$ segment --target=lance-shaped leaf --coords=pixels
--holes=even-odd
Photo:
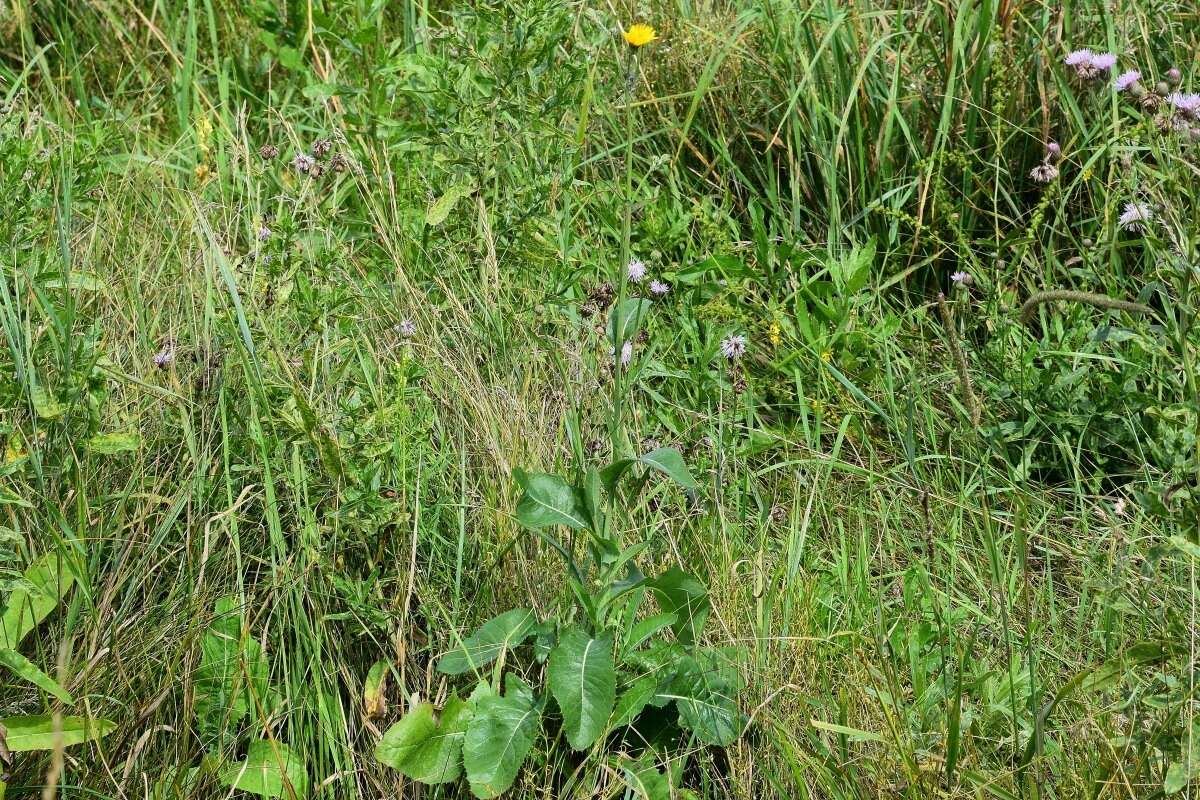
[[[10,594],[7,605],[0,619],[0,648],[16,649],[23,638],[51,613],[75,582],[74,574],[57,553],[47,553],[28,567],[23,575],[23,579]]]
[[[477,700],[474,714],[468,726],[463,747],[464,764],[472,793],[477,797],[485,799],[497,797],[511,786],[535,739],[540,724],[540,706],[535,700],[531,688],[511,672],[507,677],[505,695],[484,695]]]
[[[517,646],[532,632],[537,620],[530,609],[518,608],[503,613],[489,620],[438,661],[437,670],[443,674],[456,675],[478,668],[496,659],[505,650]]]
[[[73,704],[74,700],[70,693],[43,671],[17,651],[0,649],[0,666],[6,667],[20,677],[32,683],[67,704]]]
[[[564,731],[571,746],[579,751],[585,749],[595,742],[604,732],[613,709],[615,698],[615,676],[612,632],[606,632],[598,638],[592,638],[580,628],[573,626],[562,634],[559,642],[550,655],[548,673],[549,688],[560,708],[564,722]]]
[[[518,522],[532,529],[555,525],[564,525],[573,529],[582,529],[588,527],[588,513],[578,490],[559,477],[540,473],[529,473],[518,469],[514,471],[514,478],[525,491],[516,508]]]
[[[680,452],[674,447],[661,447],[643,455],[639,458],[639,462],[666,475],[686,489],[698,490],[699,486],[691,475]]]
[[[57,732],[52,715],[0,717],[0,729],[6,730],[5,743],[10,752],[19,752],[54,749],[60,740],[63,746],[69,746],[101,738],[116,728],[115,722],[103,719],[92,719],[76,716],[62,716]]]
[[[659,679],[655,674],[641,676],[627,687],[616,702],[612,716],[611,725],[614,729],[626,726],[632,723],[649,703],[654,699],[659,687]]]
[[[637,334],[641,327],[643,321],[653,304],[651,300],[643,298],[631,298],[614,305],[610,313],[607,328],[607,333],[616,352],[620,352],[622,345],[627,341],[631,341]]]
[[[375,751],[377,759],[413,780],[429,784],[445,783],[456,780],[461,773],[460,756],[466,729],[473,714],[471,704],[454,694],[436,720],[433,705],[427,702],[418,705],[385,733]]]

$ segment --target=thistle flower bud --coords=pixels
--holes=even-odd
[[[1155,86],[1155,92],[1161,96],[1165,96],[1170,92],[1170,87],[1166,81],[1158,81]]]
[[[1173,67],[1166,72],[1166,83],[1171,87],[1176,87],[1181,83],[1182,77],[1181,71],[1177,68]]]

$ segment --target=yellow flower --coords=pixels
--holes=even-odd
[[[12,464],[24,458],[27,454],[21,446],[14,442],[10,442],[6,449],[4,460],[5,465]]]
[[[639,23],[633,25],[623,33],[626,42],[633,47],[639,48],[658,38],[654,28],[648,25]]]
[[[199,150],[203,153],[208,153],[210,150],[210,139],[213,128],[212,123],[208,117],[204,116],[199,118],[197,125],[197,142]]]
[[[210,169],[207,164],[200,163],[195,169],[194,173],[197,181],[202,183],[210,176]]]
[[[781,343],[781,327],[778,322],[772,322],[768,330],[768,339],[772,346],[778,347]]]
[[[827,363],[831,362],[833,355],[831,351],[825,349],[820,355],[821,360]]]

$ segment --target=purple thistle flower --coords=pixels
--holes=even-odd
[[[1143,203],[1136,202],[1126,204],[1123,212],[1120,216],[1118,222],[1121,228],[1130,232],[1140,232],[1149,221],[1153,219],[1153,213],[1149,206]]]
[[[1055,141],[1050,141],[1046,143],[1046,154],[1045,158],[1047,162],[1054,163],[1058,161],[1061,158],[1062,152],[1061,146]]]
[[[650,294],[659,297],[665,296],[670,291],[670,285],[664,282],[657,280],[652,280],[649,285]]]
[[[960,286],[968,286],[973,283],[973,279],[969,273],[960,270],[955,272],[950,275],[950,279],[956,284]]]
[[[316,165],[316,159],[306,153],[301,153],[296,155],[292,162],[293,168],[298,172],[303,174],[308,172]]]
[[[1090,49],[1079,49],[1070,53],[1065,57],[1064,62],[1067,66],[1076,67],[1086,66],[1091,64],[1094,55]]]
[[[1047,162],[1039,165],[1033,168],[1030,173],[1030,177],[1037,183],[1046,184],[1050,183],[1058,177],[1059,171],[1057,167]]]
[[[1196,119],[1200,119],[1200,94],[1187,94],[1175,92],[1168,96],[1168,101],[1178,114]]]
[[[626,268],[626,272],[629,282],[637,284],[643,280],[647,271],[645,264],[641,261],[635,258],[630,260]]]
[[[1090,81],[1110,72],[1117,62],[1116,55],[1109,53],[1094,53],[1088,49],[1080,49],[1070,53],[1064,58],[1064,63],[1075,70],[1077,75],[1081,80]]]
[[[265,241],[270,238],[271,234],[271,230],[265,226],[261,226],[258,231],[257,238],[261,241]]]
[[[1141,80],[1141,73],[1137,70],[1130,70],[1120,74],[1114,81],[1114,86],[1117,92],[1125,92]]]
[[[169,345],[165,345],[153,358],[153,363],[160,369],[164,369],[174,361],[175,356],[173,348]]]
[[[405,318],[395,327],[400,336],[406,339],[412,338],[416,334],[417,330],[415,323],[410,319]]]
[[[747,336],[739,334],[728,336],[720,342],[720,348],[723,356],[728,360],[735,361],[743,356],[747,348]]]

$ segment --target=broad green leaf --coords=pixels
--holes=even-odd
[[[285,46],[278,49],[277,56],[279,64],[287,69],[295,71],[302,71],[304,68],[304,62],[300,51],[295,48]]]
[[[631,298],[614,305],[610,313],[607,328],[607,334],[614,348],[618,353],[625,341],[631,341],[637,334],[641,327],[643,321],[653,304],[651,300],[643,298]]]
[[[830,264],[830,272],[839,289],[847,294],[852,294],[860,290],[866,283],[875,260],[876,250],[876,241],[873,236],[866,244],[860,247],[855,246],[850,254]]]
[[[364,710],[368,718],[380,717],[385,713],[387,705],[385,693],[385,688],[389,665],[387,661],[380,660],[373,663],[364,682],[363,695]]]
[[[196,715],[202,738],[211,743],[226,726],[239,721],[260,704],[269,711],[274,702],[271,698],[266,657],[260,644],[251,636],[243,634],[243,620],[235,600],[229,596],[216,601],[214,618],[201,643],[201,659],[196,674]]]
[[[588,470],[583,489],[581,494],[584,501],[584,505],[587,512],[589,525],[592,531],[598,532],[604,530],[603,493],[603,482],[599,471],[593,467]]]
[[[136,451],[141,443],[140,435],[135,432],[115,432],[104,434],[98,434],[90,438],[86,444],[86,449],[90,452],[105,455]]]
[[[651,765],[643,766],[631,763],[624,770],[624,777],[626,784],[634,793],[639,800],[671,800],[671,782],[668,776]]]
[[[681,454],[677,449],[670,447],[661,447],[640,457],[639,462],[656,470],[666,475],[684,488],[695,490],[700,488],[688,470]]]
[[[471,704],[453,694],[436,721],[433,705],[427,702],[418,705],[385,733],[375,751],[376,759],[397,770],[410,779],[428,784],[444,783],[456,780],[460,774],[460,756],[466,729],[473,714]]]
[[[1170,764],[1164,777],[1163,789],[1165,794],[1173,794],[1181,791],[1194,781],[1200,779],[1200,720],[1194,720],[1190,729],[1190,735],[1185,735],[1184,740],[1181,744],[1179,760]]]
[[[680,642],[687,644],[694,642],[703,628],[711,608],[707,591],[703,584],[677,567],[673,568],[648,584],[654,593],[656,599],[664,612],[676,615],[677,620],[673,627],[676,635]]]
[[[716,691],[706,692],[696,687],[692,695],[685,697],[675,697],[681,727],[693,731],[700,740],[708,744],[718,746],[728,746],[736,740],[740,732],[740,722],[732,697]],[[703,684],[702,680],[697,679],[695,684]]]
[[[74,700],[70,693],[48,675],[18,652],[11,649],[0,649],[0,666],[6,667],[20,677],[44,690],[67,704],[73,704]]]
[[[540,722],[540,711],[531,691],[525,683],[510,672],[507,682],[505,696],[485,695],[477,701],[475,712],[468,726],[463,747],[464,764],[472,792],[477,798],[496,798],[511,786],[534,741]]]
[[[264,797],[307,798],[308,778],[302,759],[285,744],[259,740],[249,746],[246,759],[225,768],[220,775],[220,781],[224,785]]]
[[[613,636],[610,630],[593,639],[579,627],[572,626],[564,632],[550,656],[547,677],[550,690],[558,704],[564,720],[564,731],[571,746],[577,750],[586,749],[602,735],[614,707],[616,682],[613,653]]]
[[[1195,559],[1200,560],[1200,546],[1180,535],[1174,535],[1169,540],[1174,547],[1183,553]]]
[[[626,458],[615,461],[601,470],[600,476],[603,484],[610,492],[614,491],[624,473],[636,462],[632,459]]]
[[[627,634],[624,647],[627,652],[635,649],[664,628],[674,625],[678,619],[677,615],[673,613],[664,613],[641,620],[632,627]]]
[[[68,288],[72,290],[95,291],[102,290],[106,286],[97,276],[86,272],[71,272],[66,280],[60,277],[49,279],[42,285],[48,289],[57,289]]]
[[[16,649],[24,637],[46,618],[55,609],[74,583],[75,575],[57,553],[47,553],[28,567],[23,575],[23,579],[10,594],[7,605],[0,619],[0,649]]]
[[[553,619],[548,619],[534,627],[534,638],[533,649],[535,657],[539,663],[543,663],[547,660],[552,649],[557,642],[557,622]]]
[[[677,675],[670,688],[675,700],[681,727],[691,730],[701,741],[714,746],[729,746],[741,732],[742,722],[736,706],[739,683],[736,671],[718,662],[718,655],[706,653],[698,658],[688,658],[686,666]]]
[[[425,223],[430,226],[437,226],[444,222],[460,199],[474,192],[474,187],[469,185],[456,185],[450,187],[439,197],[430,204],[425,215]]]
[[[454,675],[461,674],[489,663],[497,658],[505,649],[517,647],[533,630],[537,620],[530,609],[517,608],[493,617],[469,636],[455,649],[450,651],[439,660],[437,670],[444,674]]]
[[[31,397],[35,412],[39,418],[47,420],[56,420],[65,414],[67,407],[59,401],[43,387],[38,386],[33,388],[31,392]]]
[[[1170,764],[1166,772],[1163,787],[1164,793],[1169,795],[1177,793],[1183,790],[1190,783],[1189,771],[1186,765],[1182,762],[1175,762]]]
[[[8,751],[19,752],[42,750],[53,750],[60,738],[63,746],[70,746],[101,738],[116,728],[116,723],[105,719],[92,719],[76,716],[62,716],[59,733],[55,732],[52,715],[0,717],[0,726],[7,730],[5,740]]]
[[[564,525],[573,529],[583,529],[588,527],[588,515],[579,493],[576,489],[561,478],[549,474],[531,473],[516,469],[513,476],[525,491],[515,511],[519,522],[532,529],[553,525]]]
[[[615,729],[631,724],[654,697],[658,690],[659,680],[656,675],[644,675],[633,682],[618,698],[612,716],[611,727]]]

